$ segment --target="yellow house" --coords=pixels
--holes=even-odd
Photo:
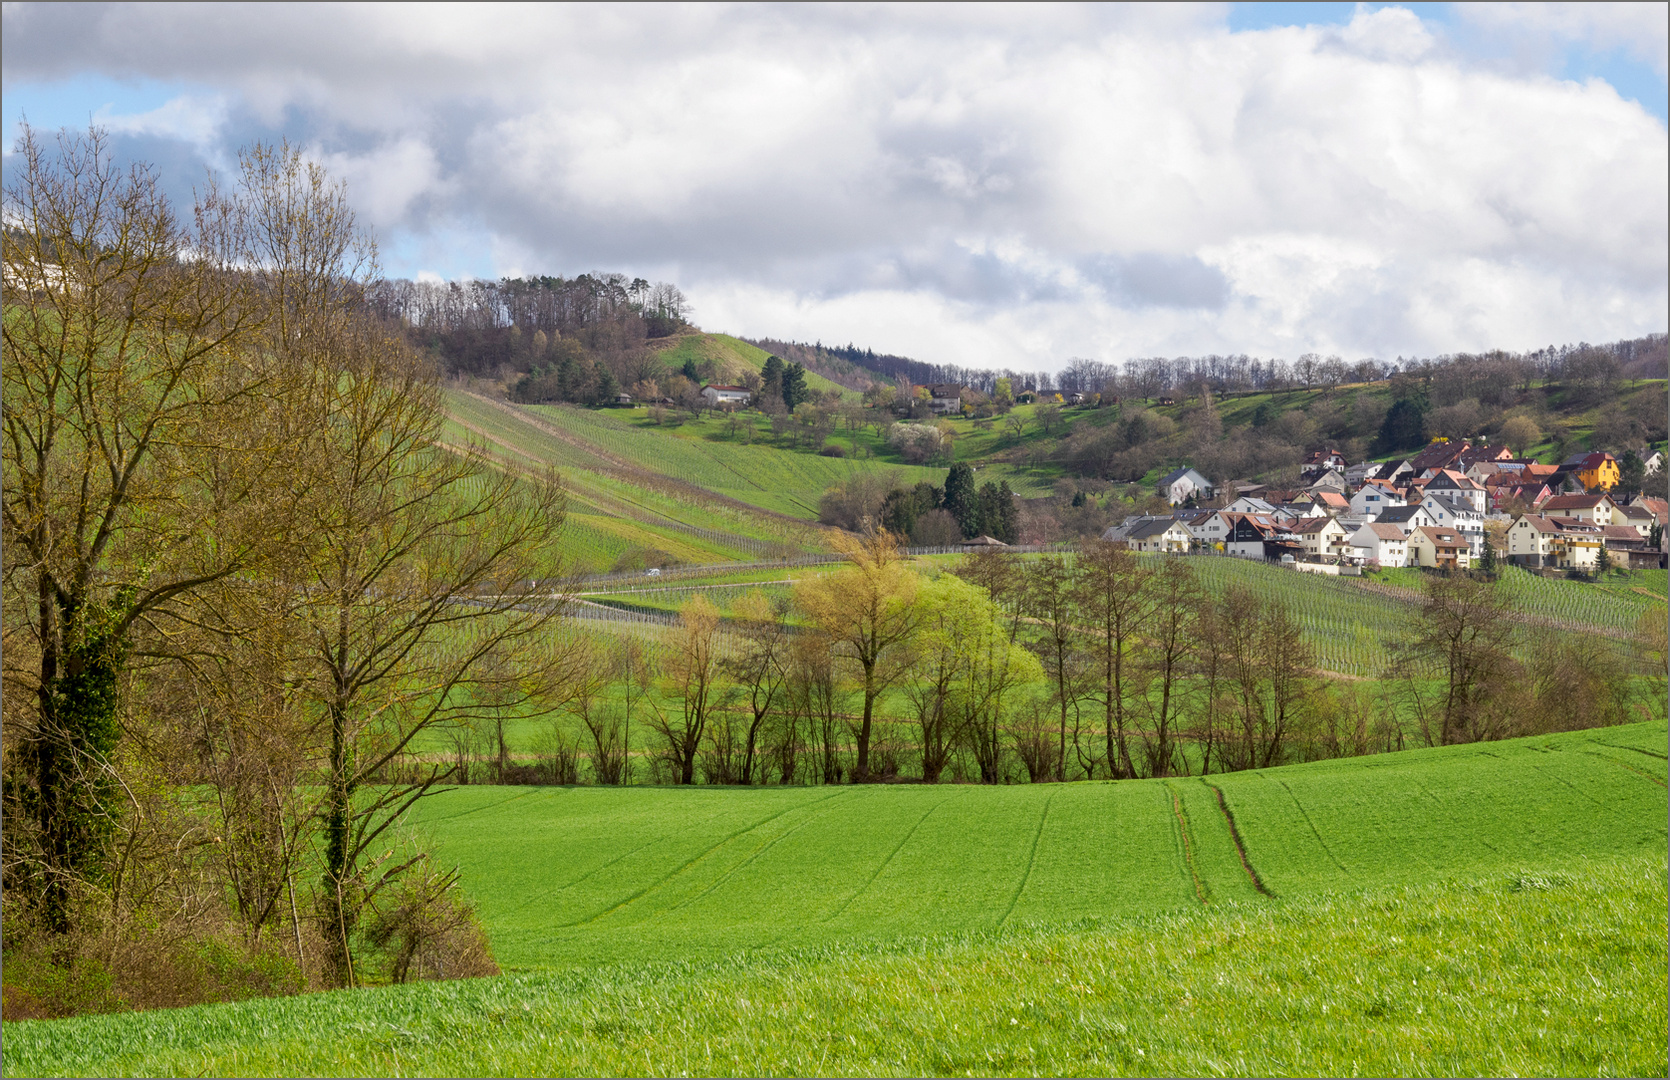
[[[1597,451],[1573,456],[1561,465],[1561,470],[1575,474],[1586,490],[1600,489],[1609,491],[1619,482],[1620,474],[1617,461],[1611,454],[1603,451]]]

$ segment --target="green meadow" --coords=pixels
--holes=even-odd
[[[1200,778],[1055,785],[876,785],[800,788],[460,788],[426,801],[413,824],[461,867],[465,886],[479,906],[501,965],[513,969],[718,957],[732,952],[957,931],[994,931],[1010,925],[1135,915],[1463,877],[1480,871],[1568,860],[1665,852],[1665,723],[1655,723],[1474,746],[1431,749]]]
[[[460,789],[432,799],[415,824],[460,863],[506,976],[145,1013],[7,1025],[6,1075],[716,1074],[783,1075],[1663,1075],[1666,1067],[1666,724],[1659,722],[1482,745],[1433,749],[1200,779],[1016,787],[914,786],[805,789]]]

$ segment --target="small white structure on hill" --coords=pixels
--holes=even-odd
[[[730,385],[709,384],[702,387],[701,393],[711,406],[747,405],[751,398],[751,393],[746,387]]]

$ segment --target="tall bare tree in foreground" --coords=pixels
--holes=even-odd
[[[556,705],[566,668],[551,625],[563,606],[536,592],[535,581],[561,577],[555,543],[564,519],[565,499],[553,473],[536,482],[494,471],[482,454],[457,455],[437,448],[445,409],[433,373],[397,333],[360,315],[358,287],[374,271],[374,253],[353,220],[342,189],[292,149],[256,150],[243,157],[245,187],[255,194],[257,252],[282,331],[273,344],[311,376],[305,414],[308,443],[293,484],[308,521],[282,568],[292,603],[286,615],[294,641],[290,676],[311,704],[322,781],[319,814],[324,836],[320,916],[336,981],[354,984],[353,942],[358,919],[423,856],[394,860],[387,836],[403,812],[431,790],[444,772],[438,764],[401,777],[393,773],[423,731],[461,726],[494,716],[541,713]]]
[[[35,836],[20,846],[11,831],[8,859],[27,859],[26,873],[7,882],[34,895],[47,926],[68,929],[71,894],[79,881],[104,879],[118,785],[112,764],[120,739],[118,700],[131,657],[136,623],[171,620],[199,589],[254,566],[268,546],[256,519],[274,510],[267,484],[286,456],[267,417],[270,364],[251,347],[266,318],[246,276],[234,272],[248,250],[241,203],[209,190],[190,223],[179,220],[147,167],[117,168],[99,132],[62,136],[54,155],[26,127],[4,196],[3,377],[6,679],[32,689],[33,705],[7,719],[25,730],[17,745],[32,775],[7,814],[32,821]]]

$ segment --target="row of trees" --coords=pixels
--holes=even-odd
[[[820,522],[853,532],[866,533],[879,527],[918,546],[952,545],[984,534],[1009,545],[1019,541],[1020,507],[1006,480],[977,485],[973,468],[964,462],[950,467],[943,487],[921,482],[907,489],[894,474],[855,473],[844,482],[830,487],[819,500]]]
[[[290,146],[246,151],[233,187],[210,186],[184,216],[166,202],[149,167],[116,167],[98,131],[46,148],[26,129],[4,194],[4,623],[3,908],[8,987],[35,991],[41,1011],[170,1003],[298,986],[490,971],[491,957],[449,874],[399,830],[400,815],[448,774],[442,761],[412,767],[409,751],[426,733],[554,706],[575,675],[550,631],[561,605],[535,602],[531,581],[555,577],[565,498],[555,476],[508,478],[475,453],[440,450],[443,405],[433,366],[364,302],[376,273],[375,246],[356,228],[342,188]],[[203,967],[218,948],[236,961]]]
[[[657,675],[643,661],[592,664],[630,682],[626,707],[644,715],[656,776],[675,783],[827,783],[887,779],[906,772],[930,784],[952,775],[994,784],[1022,775],[1031,781],[1168,776],[1264,768],[1284,763],[1618,723],[1634,719],[1640,675],[1615,642],[1537,630],[1519,618],[1494,583],[1462,577],[1434,581],[1402,637],[1387,643],[1387,671],[1370,692],[1317,672],[1299,620],[1282,599],[1234,587],[1217,594],[1203,587],[1187,558],[1149,559],[1098,540],[1072,554],[1029,556],[984,552],[970,556],[955,573],[922,574],[903,556],[895,538],[881,531],[842,543],[851,565],[797,585],[791,602],[771,603],[757,593],[737,603],[729,626],[705,597],[690,601]],[[622,723],[601,729],[590,713],[582,715],[599,782],[621,782]],[[1665,646],[1661,619],[1656,633],[1643,623],[1641,652],[1661,669]],[[1648,687],[1662,710],[1661,670]]]

